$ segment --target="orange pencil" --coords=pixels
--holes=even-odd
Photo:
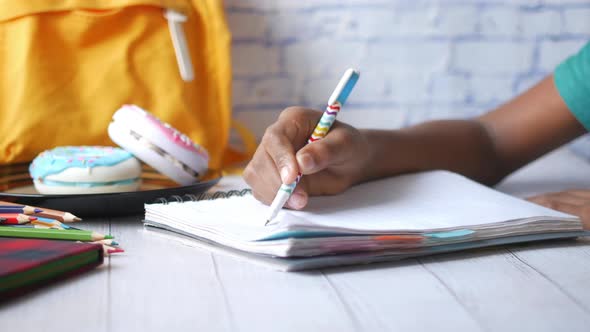
[[[44,212],[35,214],[37,216],[58,220],[62,222],[74,222],[81,221],[82,219],[68,212],[59,211],[57,210],[43,209],[43,211]]]
[[[384,234],[386,235],[377,235],[373,237],[374,240],[381,241],[391,241],[410,242],[418,242],[423,241],[424,237],[420,235],[402,234],[394,235],[388,234]]]
[[[33,217],[22,214],[16,214],[2,213],[1,212],[0,217],[5,219],[2,223],[2,224],[7,225],[24,224],[37,219],[36,217]]]

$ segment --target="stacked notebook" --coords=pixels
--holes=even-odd
[[[215,251],[239,256],[283,270],[290,271],[331,266],[385,261],[501,244],[548,239],[576,237],[586,235],[579,219],[496,191],[456,174],[444,171],[434,171],[400,176],[358,185],[339,195],[312,198],[304,211],[282,210],[272,224],[264,226],[269,207],[261,204],[250,194],[209,200],[189,201],[146,205],[145,225],[174,232],[196,240],[193,244]]]

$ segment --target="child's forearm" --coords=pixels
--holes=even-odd
[[[508,174],[535,159],[585,133],[585,129],[573,116],[560,96],[550,75],[549,76],[532,88],[505,104],[475,120],[460,120],[434,121],[396,131],[381,131],[367,130],[362,133],[368,137],[372,151],[372,160],[364,175],[365,179],[394,175],[399,173],[437,169],[445,169],[460,173],[486,184],[495,184]]]
[[[446,120],[444,121],[433,121],[396,131],[374,130],[367,130],[363,131],[370,143],[372,160],[370,167],[366,170],[365,179],[369,179],[410,172],[438,169],[444,169],[463,174],[486,184],[494,184],[507,174],[501,167],[495,152],[492,141],[484,127],[478,121],[464,120]]]

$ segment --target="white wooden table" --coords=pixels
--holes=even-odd
[[[586,331],[590,331],[590,240],[544,242],[441,255],[399,262],[298,273],[277,272],[229,257],[218,255],[163,238],[143,229],[140,216],[124,218],[85,221],[80,227],[114,234],[126,249],[126,254],[107,259],[103,266],[87,274],[48,287],[0,306],[0,331],[257,331]],[[590,187],[590,165],[564,149],[552,154],[516,173],[498,187],[502,190],[519,195],[577,187]]]

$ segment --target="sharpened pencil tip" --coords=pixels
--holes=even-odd
[[[74,217],[73,219],[75,222],[82,221],[82,219],[78,217]]]
[[[268,219],[265,224],[266,227],[270,222],[270,219]]]

